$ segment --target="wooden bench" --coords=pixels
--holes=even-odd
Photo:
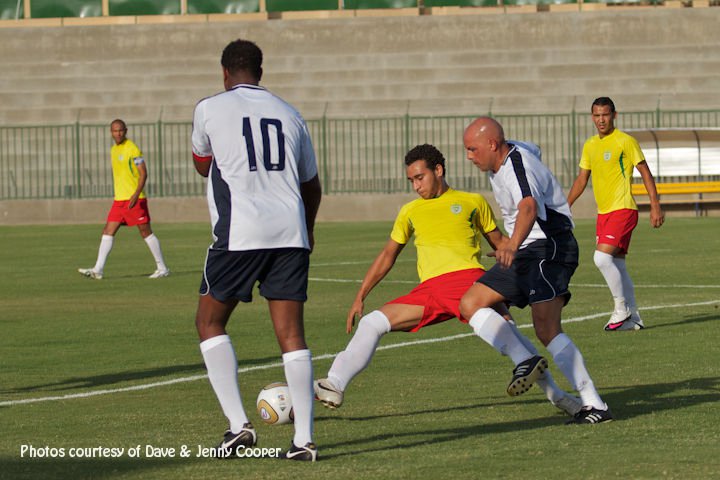
[[[707,211],[707,207],[713,204],[720,205],[720,197],[704,197],[705,194],[716,194],[720,193],[720,181],[699,181],[695,182],[686,182],[656,183],[656,187],[660,198],[660,202],[664,209],[675,206],[680,208],[692,206],[697,216],[701,215]],[[647,196],[648,194],[643,183],[634,183],[632,186],[632,192],[633,196]],[[650,204],[649,200],[635,200],[639,208],[648,208]],[[666,195],[684,195],[686,198],[667,200],[661,198]]]

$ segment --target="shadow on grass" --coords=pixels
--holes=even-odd
[[[604,399],[611,407],[616,421],[621,421],[665,411],[675,410],[702,404],[714,404],[720,401],[720,377],[690,379],[676,382],[642,385],[620,386],[605,388],[601,393]],[[510,432],[534,430],[563,424],[569,418],[551,414],[545,417],[535,419],[493,423],[481,423],[459,427],[439,428],[428,431],[393,432],[375,435],[335,444],[322,444],[321,447],[341,449],[345,451],[323,455],[323,459],[339,458],[345,456],[384,451],[391,449],[402,449],[459,440],[479,435],[502,434]],[[484,409],[488,407],[503,406],[504,402],[463,405],[360,417],[326,418],[341,422],[368,421],[402,417],[412,417],[424,415],[440,415],[445,413]],[[390,447],[384,442],[392,439],[396,445]],[[568,428],[594,428],[589,426],[568,426]],[[547,400],[533,400],[534,403],[547,403]],[[688,390],[686,394],[677,393]],[[354,447],[346,450],[347,445]]]
[[[130,475],[140,478],[153,478],[153,471],[190,462],[193,459],[171,458],[113,458],[91,459],[61,458],[15,458],[0,457],[0,463],[2,467],[0,478],[4,478],[16,480],[30,480],[73,479],[77,480],[114,478],[119,476],[125,478]]]
[[[672,327],[676,327],[679,325],[685,325],[689,324],[698,323],[698,324],[720,320],[720,313],[707,315],[697,316],[680,319],[676,321],[654,325],[650,325],[646,326],[646,329],[655,329]]]
[[[73,377],[53,382],[18,388],[1,390],[2,393],[22,393],[42,391],[51,392],[66,391],[76,389],[99,387],[107,387],[127,382],[152,379],[173,380],[168,376],[180,374],[203,375],[207,373],[204,363],[195,363],[197,364],[179,365],[143,370],[129,371],[86,377]],[[238,368],[249,367],[274,362],[279,362],[278,356],[258,358],[245,360],[238,362]]]

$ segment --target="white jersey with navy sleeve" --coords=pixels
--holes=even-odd
[[[296,247],[309,249],[304,207],[300,193],[300,184],[309,181],[317,175],[317,164],[309,133],[302,117],[294,108],[262,87],[242,84],[234,87],[230,90],[202,100],[197,104],[194,114],[192,140],[193,155],[197,158],[213,158],[206,188],[214,241],[212,248],[237,251]]]
[[[518,204],[525,197],[532,196],[537,202],[537,218],[528,236],[521,245],[521,249],[536,240],[548,238],[563,232],[571,231],[574,226],[570,209],[565,196],[557,180],[550,171],[531,150],[525,149],[519,142],[514,144],[510,143],[510,150],[497,173],[490,172],[489,177],[494,195],[503,215],[505,231],[512,236],[518,213]]]

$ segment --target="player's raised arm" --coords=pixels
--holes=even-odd
[[[398,243],[392,239],[388,239],[387,243],[381,252],[377,256],[368,270],[356,295],[355,299],[348,313],[346,325],[346,332],[351,333],[354,325],[356,317],[362,317],[363,313],[365,299],[376,285],[383,279],[392,268],[398,256],[406,244]]]

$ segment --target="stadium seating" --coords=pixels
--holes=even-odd
[[[256,40],[266,53],[264,85],[295,104],[307,118],[418,115],[474,115],[482,113],[549,113],[586,112],[593,97],[604,94],[613,97],[622,111],[638,110],[715,108],[720,70],[720,8],[687,8],[678,10],[651,8],[642,10],[492,15],[424,15],[392,17],[249,21],[242,15],[205,15],[196,22],[145,23],[142,17],[132,17],[133,24],[56,27],[0,28],[0,125],[104,122],[121,115],[132,121],[188,121],[196,101],[223,88],[218,54],[227,41],[240,35]],[[216,9],[212,0],[186,0],[198,12]],[[109,0],[113,12],[147,3]],[[152,2],[155,13],[174,8],[175,0]],[[253,8],[254,2],[237,1],[236,8]],[[321,8],[323,0],[316,0],[310,4]]]

